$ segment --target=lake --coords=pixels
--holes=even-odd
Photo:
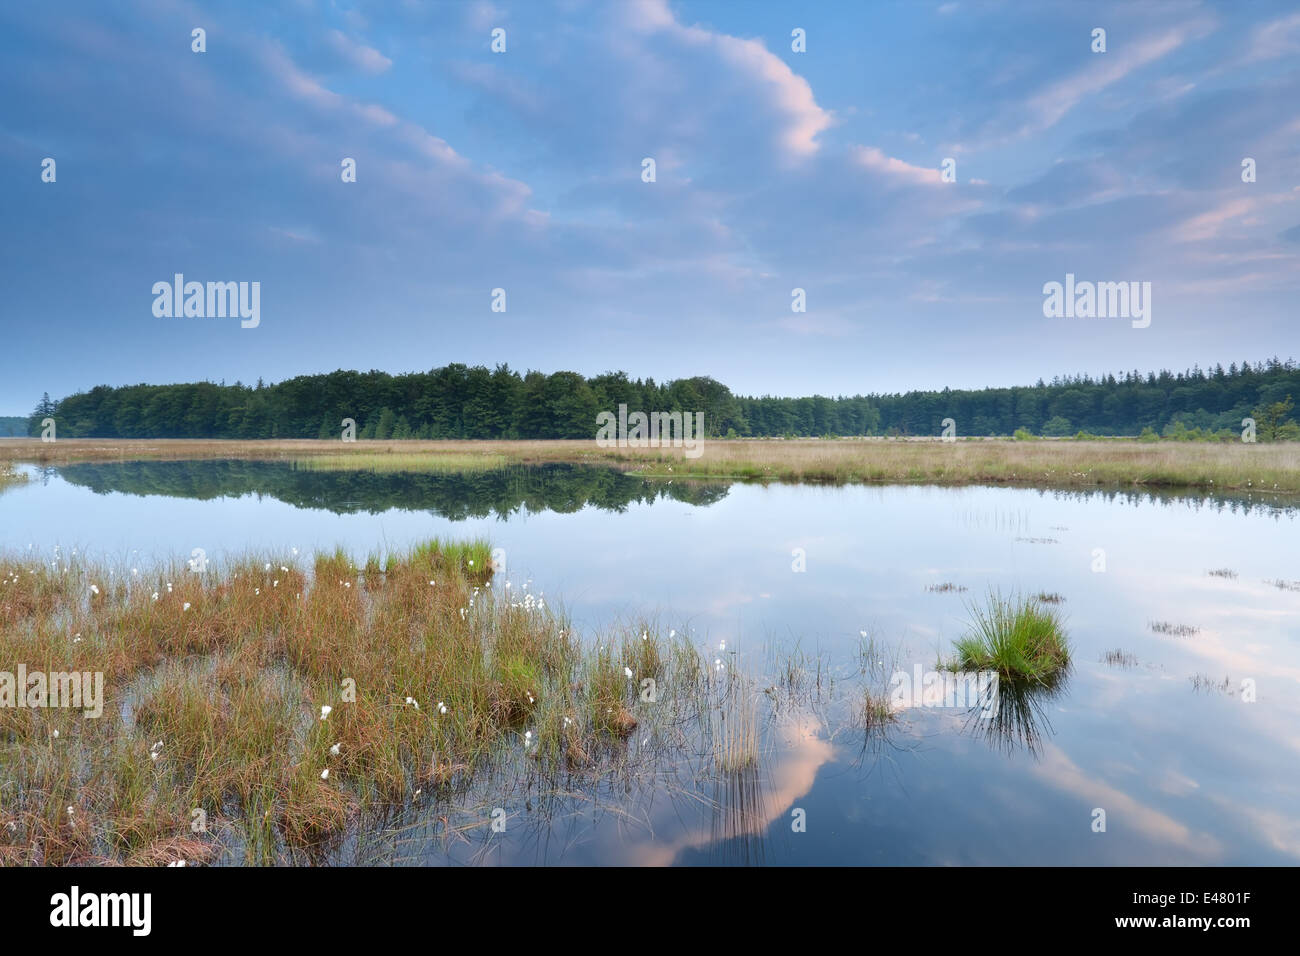
[[[187,556],[200,547],[211,566],[246,553],[346,549],[358,560],[434,537],[485,537],[505,554],[494,587],[526,589],[565,609],[586,640],[643,619],[690,637],[709,657],[754,677],[763,737],[761,765],[750,774],[721,775],[663,727],[626,742],[646,758],[610,767],[593,780],[543,781],[507,760],[463,791],[407,807],[316,862],[593,864],[1294,864],[1300,854],[1300,510],[1286,499],[988,487],[772,485],[649,481],[603,468],[564,465],[457,474],[304,471],[277,462],[201,461],[25,467],[33,481],[0,495],[0,545],[13,556],[77,551],[124,569]],[[1008,702],[994,720],[968,708],[911,705],[886,727],[866,730],[860,717],[864,681],[935,668],[989,590],[1058,595],[1074,657],[1068,676],[1056,690]],[[481,824],[498,807],[510,823],[499,833]]]

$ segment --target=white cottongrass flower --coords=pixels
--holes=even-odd
[[[340,755],[341,749],[341,744],[336,742],[330,749],[330,754],[336,756]]]
[[[675,629],[670,629],[669,636],[671,638],[675,637],[676,631],[675,633]]]
[[[322,705],[320,709],[320,719],[323,720],[327,719],[327,718],[332,711],[332,707],[329,705]]]
[[[188,611],[191,606],[190,602],[184,602],[183,607],[183,611]]]
[[[438,707],[438,711],[440,714],[444,714],[448,713],[448,709],[443,702],[439,702]]]
[[[156,591],[152,593],[152,600],[156,602],[159,598],[159,592]]]
[[[633,673],[631,669],[625,666],[624,671],[625,674],[629,679],[633,677]]]
[[[320,779],[327,780],[329,776],[329,771],[328,767],[321,772]]]
[[[416,710],[419,710],[419,706],[418,702],[413,698],[409,696],[405,698],[405,703],[414,706]]]
[[[131,570],[133,575],[139,576],[138,575],[139,573],[138,568],[132,568]]]
[[[269,562],[265,564],[264,569],[266,571],[270,571],[271,569],[271,565]]]
[[[722,651],[726,651],[726,643],[725,639],[720,642],[720,648],[718,648]]]
[[[99,595],[99,589],[96,584],[91,584],[90,587],[91,592],[95,595]]]
[[[429,584],[431,587],[436,586],[436,582],[430,579]]]
[[[187,867],[187,861],[183,859],[179,859],[181,860],[174,861],[167,864],[168,868],[177,867]]]
[[[53,738],[58,738],[60,734],[59,730],[55,729],[52,734]]]

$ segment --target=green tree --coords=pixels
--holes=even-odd
[[[1300,428],[1294,420],[1288,418],[1295,406],[1289,393],[1285,399],[1257,407],[1252,414],[1255,420],[1258,440],[1266,441],[1293,440],[1300,436]]]
[[[1043,424],[1042,435],[1046,437],[1063,437],[1071,434],[1072,428],[1070,421],[1063,417],[1058,415],[1050,418]]]

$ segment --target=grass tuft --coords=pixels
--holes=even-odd
[[[970,633],[955,642],[956,658],[950,665],[951,669],[969,671],[994,670],[1004,679],[1029,681],[1044,684],[1054,683],[1069,665],[1070,654],[1059,613],[1036,598],[1003,597],[995,591],[990,591],[985,606],[971,605],[972,620]]]

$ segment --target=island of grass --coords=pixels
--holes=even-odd
[[[970,631],[955,643],[956,657],[947,664],[952,671],[995,671],[1002,680],[1049,685],[1054,684],[1064,673],[1070,662],[1069,647],[1058,611],[1037,598],[1004,597],[992,591],[983,606],[975,605],[971,607],[972,619]]]

